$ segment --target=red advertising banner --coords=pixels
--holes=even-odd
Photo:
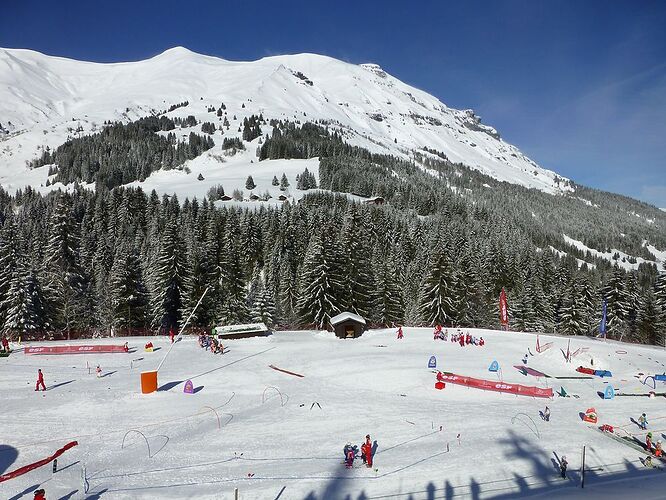
[[[32,355],[74,354],[99,353],[122,353],[129,352],[125,345],[71,345],[69,346],[50,346],[28,347],[24,347],[24,353]]]
[[[446,372],[440,372],[437,377],[439,381],[447,382],[454,384],[480,389],[498,392],[502,392],[533,397],[539,397],[548,398],[553,397],[553,392],[552,388],[542,388],[517,384],[480,379],[458,375]]]
[[[24,474],[49,463],[57,458],[65,452],[71,448],[78,445],[78,441],[72,441],[57,451],[52,455],[41,460],[25,466],[5,474],[0,475],[0,483],[14,478]]]
[[[508,307],[506,293],[503,287],[500,294],[499,305],[500,319],[501,325],[506,326],[508,325]]]

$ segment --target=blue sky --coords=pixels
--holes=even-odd
[[[322,53],[354,63],[375,62],[399,79],[434,94],[450,107],[475,109],[485,122],[496,127],[507,141],[514,143],[541,165],[588,186],[625,194],[666,208],[666,1],[593,1],[475,0],[450,2],[337,1],[249,2],[235,1],[183,2],[142,0],[103,2],[20,1],[4,3],[0,20],[0,46],[33,49],[50,54],[95,61],[121,61],[148,58],[172,46],[183,45],[195,51],[234,60],[248,60],[276,54],[306,52]]]

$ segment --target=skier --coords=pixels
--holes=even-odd
[[[562,456],[561,460],[560,461],[560,470],[561,476],[562,478],[566,478],[566,472],[568,464],[567,459],[566,461],[566,456]]]
[[[100,366],[101,365],[97,365],[96,370],[96,374],[97,378],[101,378],[102,370]]]
[[[657,440],[655,447],[654,454],[656,457],[661,458],[661,457],[663,453],[662,448],[662,444],[661,440]]]
[[[349,442],[345,447],[345,464],[347,468],[352,468],[355,456],[354,450],[351,444]]]
[[[482,336],[479,341],[479,346],[484,346],[485,342]]]
[[[397,333],[397,339],[403,339],[404,337],[402,329],[402,327],[400,326]]]
[[[125,342],[124,346],[123,347],[124,352],[129,352],[128,342]]]
[[[639,425],[642,430],[646,430],[648,424],[646,416],[646,413],[641,413],[643,414],[639,417],[638,422]]]
[[[652,462],[652,458],[653,457],[649,456],[645,458],[644,462],[643,462],[645,467],[652,468],[654,467],[654,464]]]
[[[47,390],[46,389],[44,383],[43,373],[42,373],[41,369],[38,369],[38,379],[36,384],[35,391],[38,391],[41,384],[42,390],[43,391]]]
[[[3,335],[2,340],[2,347],[5,352],[9,353],[10,351],[9,344],[8,340],[5,335]]]
[[[175,334],[174,333],[173,327],[171,327],[169,333],[169,335],[171,343],[174,343]]]
[[[648,432],[645,442],[646,451],[651,452],[652,450],[652,433],[650,432]]]
[[[527,365],[528,361],[528,354],[526,353],[522,360],[523,364]]]
[[[546,406],[544,412],[544,421],[549,422],[551,411],[548,406]]]
[[[33,500],[46,500],[45,494],[45,490],[43,489],[39,489],[35,491],[34,494]]]
[[[362,453],[364,454],[365,458],[366,466],[368,467],[372,467],[372,444],[370,439],[370,435],[366,435],[366,440],[362,448]],[[363,452],[363,447],[365,447],[365,449]]]

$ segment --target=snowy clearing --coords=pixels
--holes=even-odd
[[[48,498],[76,498],[82,494],[81,466],[85,466],[90,498],[232,498],[236,486],[242,499],[295,499],[380,498],[510,498],[539,495],[555,498],[628,498],[640,480],[642,498],[663,498],[663,472],[641,466],[642,452],[612,439],[582,421],[578,413],[595,406],[600,424],[611,424],[643,441],[645,435],[631,420],[645,411],[656,439],[666,437],[666,409],[664,398],[626,397],[604,400],[597,395],[609,382],[620,393],[648,392],[642,378],[665,371],[666,353],[662,349],[571,337],[571,351],[581,350],[569,365],[563,360],[569,338],[541,335],[541,345],[553,341],[552,347],[539,355],[535,350],[535,335],[470,329],[471,334],[485,337],[485,347],[460,345],[433,339],[431,328],[404,328],[405,338],[397,341],[394,330],[373,330],[354,340],[341,340],[326,332],[279,332],[268,337],[225,341],[226,354],[217,356],[199,348],[193,337],[176,344],[159,374],[160,391],[142,396],[139,386],[140,371],[155,369],[169,347],[168,338],[136,338],[70,342],[74,344],[122,344],[126,339],[134,353],[30,356],[19,351],[0,359],[0,373],[4,445],[0,454],[0,474],[41,459],[75,438],[80,444],[59,458],[59,472],[52,474],[50,464],[0,485],[0,498],[29,498],[36,487],[45,487]],[[536,399],[449,385],[442,391],[434,389],[435,375],[427,366],[431,354],[437,356],[437,369],[475,377],[559,389],[580,397]],[[368,432],[377,443],[373,469],[344,467],[342,449],[346,441],[360,445]],[[524,375],[516,367],[529,348],[528,366],[553,377],[576,377],[579,364],[612,371],[612,378],[562,380]],[[587,446],[585,491],[580,489],[580,463],[583,444]],[[556,460],[565,454],[569,462],[568,479],[560,479]],[[42,368],[49,391],[34,392],[37,369]],[[547,404],[553,412],[549,423],[538,417]],[[183,394],[184,381],[193,381],[195,394]],[[149,354],[142,349],[148,339],[159,349]],[[499,361],[500,373],[487,371],[493,359]],[[102,367],[104,378],[94,376],[97,363]],[[657,392],[666,390],[666,384],[657,381]]]

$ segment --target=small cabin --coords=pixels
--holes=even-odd
[[[365,319],[355,313],[347,312],[343,312],[330,319],[330,324],[337,338],[355,338],[360,337],[367,327]]]
[[[231,201],[232,199],[232,197],[227,195],[224,195],[218,199],[221,201]]]
[[[283,195],[279,195],[278,198],[278,200],[283,202],[288,200],[287,196]]]
[[[259,336],[265,336],[270,333],[268,327],[263,323],[257,323],[255,324],[244,324],[220,326],[214,328],[214,336],[215,334],[219,340],[245,338]]]

